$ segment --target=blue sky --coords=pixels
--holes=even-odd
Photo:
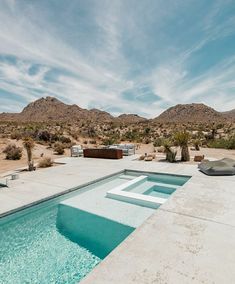
[[[235,107],[235,0],[186,0],[76,0],[19,0],[0,0],[0,112],[19,112],[26,104],[43,96],[54,96],[68,103],[75,103],[84,108],[99,108],[110,112],[115,115],[122,113],[135,113],[148,117],[154,117],[166,108],[179,103],[201,102],[210,105],[221,112]]]

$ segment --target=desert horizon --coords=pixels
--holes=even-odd
[[[145,154],[156,156],[156,159],[164,160],[164,145],[168,144],[172,149],[177,148],[174,141],[175,133],[185,131],[191,136],[188,139],[191,161],[195,155],[203,155],[207,157],[222,158],[223,156],[228,157],[234,157],[235,118],[233,110],[226,113],[220,113],[209,107],[202,104],[192,104],[178,105],[171,107],[154,119],[145,119],[133,114],[123,114],[117,117],[114,117],[108,113],[97,109],[87,110],[83,109],[76,105],[68,105],[57,99],[52,97],[46,97],[37,100],[24,107],[21,113],[0,114],[0,119],[1,135],[0,139],[2,163],[0,171],[2,173],[22,167],[27,167],[27,162],[25,153],[23,149],[24,140],[29,138],[33,140],[35,144],[34,152],[34,160],[37,164],[46,159],[51,159],[49,166],[53,165],[54,159],[58,158],[58,154],[64,156],[70,156],[70,148],[74,145],[80,145],[84,148],[97,148],[119,143],[134,143],[137,148],[137,152],[140,156]],[[23,150],[23,157],[17,157],[16,161],[8,157],[3,152],[6,148],[11,146]],[[196,144],[200,151],[193,151]],[[178,148],[178,156],[180,151]]]
[[[162,115],[166,112],[174,108],[181,107],[185,108],[189,108],[195,106],[207,108],[218,113],[219,114],[223,115],[225,118],[234,120],[235,114],[235,108],[231,108],[230,110],[222,111],[220,111],[216,110],[202,102],[192,102],[190,103],[173,105],[167,108],[157,115],[153,116],[152,118],[142,117],[140,116],[136,113],[126,112],[128,113],[122,113],[118,115],[113,115],[110,113],[102,109],[96,108],[91,108],[86,110],[101,112],[109,114],[111,116],[116,117],[135,116],[140,119],[145,119],[147,120],[156,119]],[[68,106],[72,107],[76,106],[80,109],[83,109],[77,104],[67,104],[60,99],[56,97],[49,96],[43,97],[42,97],[30,102],[24,107],[23,107],[21,111],[16,111],[12,110],[8,112],[0,112],[0,120],[4,120],[8,118],[1,117],[1,115],[8,114],[18,114],[24,111],[24,109],[33,104],[36,102],[44,100],[47,101],[51,101],[56,100]]]

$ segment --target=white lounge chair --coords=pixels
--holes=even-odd
[[[71,147],[71,157],[75,157],[74,156],[76,157],[83,156],[83,150],[81,145],[75,145]]]

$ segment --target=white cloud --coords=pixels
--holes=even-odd
[[[235,94],[234,96],[235,88],[235,57],[231,57],[212,67],[207,71],[199,75],[192,78],[188,76],[186,67],[182,64],[181,68],[177,67],[169,69],[161,68],[157,70],[153,77],[153,84],[155,87],[155,92],[161,96],[167,102],[172,105],[179,103],[202,102],[211,106],[220,111],[229,110],[235,107]]]
[[[219,24],[215,25],[218,14],[224,2],[217,0],[211,11],[201,22],[196,24],[197,28],[201,31],[202,36],[189,45],[175,46],[159,49],[159,55],[167,49],[169,56],[158,56],[159,61],[151,62],[151,58],[158,50],[147,50],[151,45],[152,39],[143,26],[146,21],[151,25],[154,21],[156,38],[160,42],[165,35],[162,30],[169,18],[173,17],[184,5],[184,1],[169,1],[169,10],[164,9],[164,1],[158,1],[154,9],[150,9],[151,6],[149,2],[133,5],[133,1],[100,1],[94,2],[93,13],[94,19],[87,19],[87,21],[92,20],[97,29],[98,43],[90,41],[93,48],[86,53],[77,46],[66,41],[56,28],[50,18],[44,15],[41,11],[35,10],[33,3],[25,5],[13,0],[9,0],[1,3],[0,16],[0,54],[16,56],[16,63],[0,62],[0,88],[17,95],[27,101],[31,101],[43,95],[57,95],[72,103],[76,103],[82,107],[86,107],[95,102],[104,109],[108,109],[117,106],[125,112],[144,113],[149,117],[157,115],[167,105],[172,105],[178,103],[187,103],[195,101],[203,101],[221,110],[232,108],[235,104],[234,93],[235,64],[234,59],[224,60],[200,74],[191,75],[190,62],[196,52],[201,49],[209,42],[232,33],[235,22],[235,18],[231,16]],[[140,102],[136,101],[129,103],[120,96],[124,90],[137,89],[142,85],[148,85],[162,100],[151,104],[148,108]],[[124,45],[141,50],[149,61],[149,66],[137,66],[144,70],[140,74],[132,74],[135,67],[142,58],[130,60],[123,50]],[[53,81],[49,81],[46,77],[47,73],[58,71]],[[38,70],[33,76],[28,70],[38,63]],[[178,51],[177,59],[172,56],[170,50]]]
[[[97,96],[101,101],[109,99],[113,95],[118,103],[118,95],[129,83],[113,72],[115,66],[111,70],[103,67],[102,64],[93,66],[88,60],[80,55],[79,51],[67,45],[59,38],[55,35],[48,32],[46,21],[44,27],[40,27],[30,20],[32,14],[25,18],[19,10],[11,12],[5,9],[0,11],[0,26],[1,24],[0,37],[1,42],[0,49],[0,53],[13,55],[22,59],[17,61],[16,65],[4,63],[0,64],[1,76],[0,87],[6,90],[24,97],[27,96],[29,101],[39,95],[31,88],[38,89],[42,93],[59,94],[72,102],[77,102],[84,107],[88,105],[93,96]],[[118,51],[118,40],[115,28],[115,22],[109,25],[108,22],[111,18],[107,18],[103,23],[104,17],[100,24],[105,33],[105,40],[104,45],[108,45],[102,53],[97,50],[100,58],[99,63],[103,63],[108,60],[111,56],[118,61],[117,55]],[[59,76],[55,82],[48,83],[43,79],[46,72],[55,68],[59,68],[72,73],[72,77],[66,76]],[[35,63],[42,64],[39,72],[34,76],[28,74],[28,69]],[[109,55],[106,59],[105,55],[105,50]],[[14,14],[14,20],[12,20],[12,13]],[[34,12],[31,12],[35,17]]]

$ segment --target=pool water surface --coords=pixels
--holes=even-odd
[[[0,218],[0,283],[5,284],[39,283],[44,284],[52,283],[63,284],[70,284],[77,283],[83,278],[97,265],[118,245],[156,210],[115,200],[111,200],[105,196],[107,191],[133,180],[144,173],[126,171],[102,180],[64,195],[20,211],[5,217]],[[158,184],[156,184],[156,176],[148,176],[147,181],[131,189],[144,195],[157,196],[168,198],[178,186],[183,185],[187,178],[174,177],[159,175]]]

